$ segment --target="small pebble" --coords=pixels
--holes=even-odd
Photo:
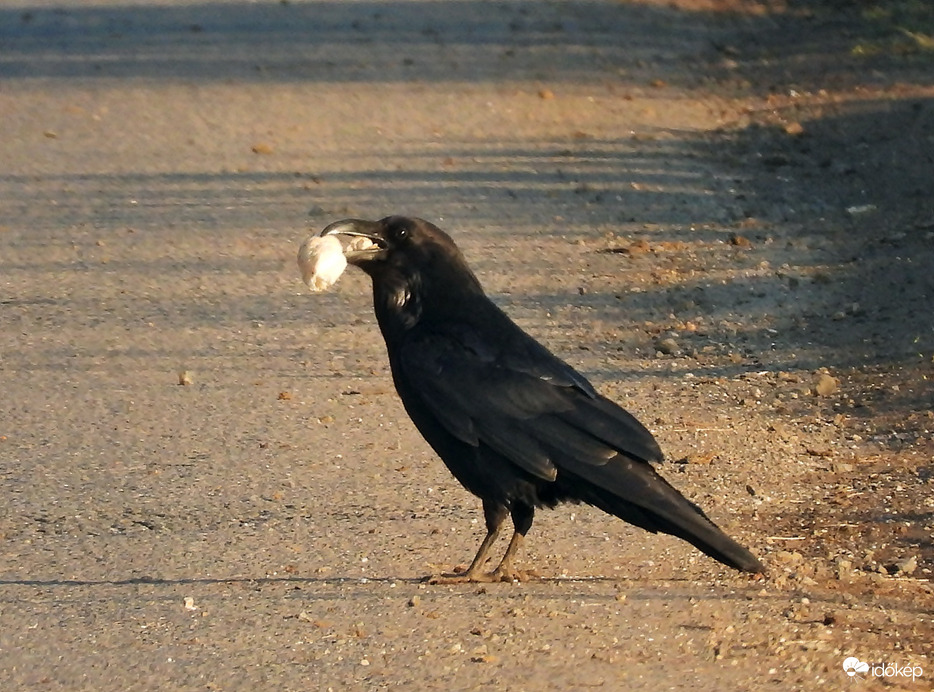
[[[661,353],[667,355],[677,355],[680,351],[680,347],[678,343],[675,339],[669,337],[657,341],[655,345],[656,350]]]
[[[897,574],[901,576],[907,576],[913,573],[917,567],[917,555],[912,555],[912,556],[899,560],[894,563],[897,570]]]
[[[836,392],[839,383],[837,379],[827,374],[820,374],[814,387],[814,394],[820,397],[826,397],[831,395]]]

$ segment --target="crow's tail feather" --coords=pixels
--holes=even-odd
[[[570,483],[576,486],[571,494],[582,500],[626,521],[652,532],[661,532],[676,536],[690,543],[709,556],[728,566],[741,571],[756,573],[765,572],[765,567],[751,552],[728,536],[709,519],[698,506],[691,502],[660,476],[648,464],[624,460],[625,473],[614,463],[601,467],[576,468],[579,475]]]

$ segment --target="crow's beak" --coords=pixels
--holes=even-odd
[[[380,259],[385,253],[388,248],[388,244],[381,234],[382,227],[378,222],[356,219],[345,219],[328,225],[319,235],[324,236],[347,236],[351,238],[349,243],[344,244],[344,254],[348,262],[352,264],[357,264],[371,260]]]

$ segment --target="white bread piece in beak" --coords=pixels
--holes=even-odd
[[[347,265],[342,245],[339,239],[334,236],[319,236],[315,235],[308,238],[301,246],[298,253],[298,263],[304,283],[313,291],[317,292],[325,290],[337,282]]]
[[[352,238],[348,244],[347,248],[348,250],[359,251],[366,250],[377,245],[367,237],[358,236]]]

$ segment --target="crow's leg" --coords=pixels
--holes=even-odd
[[[534,517],[534,507],[515,500],[510,509],[514,526],[514,532],[506,551],[499,565],[491,575],[493,581],[516,581],[526,577],[514,569],[512,563],[516,553],[521,545],[526,534],[531,527]]]
[[[497,539],[508,511],[505,506],[484,499],[483,508],[487,534],[483,540],[470,566],[464,574],[470,581],[482,575],[481,571],[487,560],[490,549]]]
[[[483,500],[483,509],[487,533],[470,565],[466,571],[429,577],[428,582],[433,583],[454,583],[491,581],[493,576],[482,572],[483,567],[487,561],[490,549],[495,542],[500,532],[503,523],[509,511],[504,505],[487,500]]]

